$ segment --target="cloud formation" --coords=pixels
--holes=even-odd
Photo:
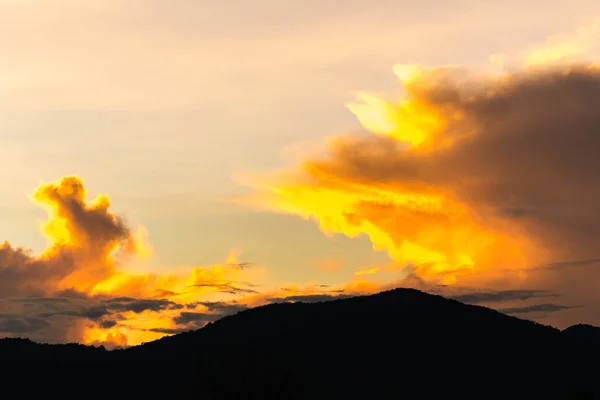
[[[418,287],[466,302],[488,305],[501,302],[505,313],[551,314],[573,306],[550,304],[523,304],[541,297],[560,297],[570,304],[585,304],[571,311],[579,323],[600,313],[600,297],[591,282],[599,276],[597,245],[600,235],[600,188],[598,149],[600,145],[600,71],[594,64],[540,66],[539,59],[563,60],[556,48],[547,47],[521,70],[496,76],[481,76],[457,67],[425,68],[413,65],[395,66],[404,93],[397,101],[361,92],[357,102],[347,105],[370,134],[331,138],[326,155],[307,157],[297,170],[250,182],[257,190],[250,204],[315,220],[326,234],[368,235],[375,250],[386,250],[395,263],[393,268],[366,268],[357,272],[345,286],[317,284],[276,289],[257,285],[255,269],[239,262],[234,251],[223,264],[177,268],[168,273],[133,273],[125,268],[130,258],[142,256],[148,246],[111,210],[109,198],[103,194],[88,202],[82,179],[68,176],[55,183],[43,183],[31,198],[48,211],[49,219],[41,228],[49,243],[41,255],[5,242],[0,245],[0,335],[27,336],[43,341],[78,341],[115,347],[129,345],[198,327],[251,306],[280,301],[322,301],[401,286]],[[341,268],[336,260],[323,260],[314,266],[331,274]],[[392,280],[378,281],[390,271],[398,274]]]
[[[109,211],[110,201],[107,196],[100,195],[90,203],[85,201],[86,194],[82,181],[74,177],[67,177],[56,183],[42,184],[33,195],[33,199],[48,211],[50,219],[43,225],[43,232],[49,241],[49,247],[38,257],[33,256],[26,250],[12,247],[7,241],[0,245],[0,296],[49,294],[61,290],[76,288],[83,291],[91,290],[93,285],[114,275],[116,258],[135,253],[135,239],[120,219]]]
[[[500,72],[486,74],[458,66],[425,67],[418,65],[394,65],[403,92],[397,99],[364,92],[357,94],[357,100],[347,105],[365,129],[359,133],[330,137],[324,152],[308,154],[295,169],[248,177],[242,182],[254,188],[254,192],[240,201],[256,208],[294,215],[316,222],[326,235],[367,236],[376,251],[386,251],[394,262],[398,276],[395,282],[377,282],[366,270],[356,272],[365,288],[373,284],[380,289],[392,285],[420,288],[464,301],[511,310],[540,306],[529,303],[540,297],[560,297],[568,303],[584,305],[565,313],[533,313],[538,320],[563,327],[580,322],[599,323],[600,297],[592,283],[600,277],[597,246],[600,236],[600,179],[596,172],[600,166],[597,150],[600,146],[600,67],[593,61],[598,55],[593,39],[599,34],[597,20],[571,35],[556,35]]]
[[[354,236],[367,233],[376,248],[385,249],[400,266],[410,265],[416,276],[439,279],[444,283],[454,282],[461,277],[506,268],[525,269],[530,266],[567,259],[597,258],[597,243],[600,236],[600,195],[597,171],[600,165],[596,150],[600,145],[600,117],[596,105],[600,99],[600,71],[592,66],[583,65],[521,72],[499,77],[472,77],[455,68],[396,67],[404,85],[404,98],[397,102],[362,96],[363,103],[349,107],[374,135],[369,137],[340,137],[330,142],[328,156],[308,159],[295,174],[255,183],[260,192],[253,202],[275,210],[315,219],[324,231]]]
[[[517,315],[520,314],[543,313],[550,313],[579,307],[581,306],[569,306],[547,303],[542,304],[537,304],[523,307],[503,308],[497,310],[506,314],[513,314]]]
[[[126,346],[156,339],[162,336],[199,328],[222,317],[262,304],[287,292],[276,288],[262,287],[257,282],[262,269],[238,260],[239,251],[233,249],[222,264],[182,267],[163,273],[134,273],[128,270],[128,262],[136,258],[147,256],[148,245],[117,216],[110,211],[110,201],[107,195],[100,195],[88,203],[83,182],[79,177],[66,177],[56,182],[42,184],[33,194],[32,199],[47,210],[49,219],[40,227],[48,242],[47,248],[38,256],[26,249],[15,247],[6,242],[0,245],[0,335],[12,337],[24,336],[42,342],[79,342],[113,348]],[[295,293],[307,296],[328,291],[332,293],[344,289],[313,286],[295,287]]]
[[[542,297],[558,297],[559,295],[546,290],[505,290],[501,291],[497,291],[477,292],[465,293],[448,297],[461,302],[472,304],[483,304],[501,302],[516,300],[520,300],[522,301]]]

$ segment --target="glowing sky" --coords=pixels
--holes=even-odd
[[[600,299],[591,283],[598,277],[600,202],[597,153],[600,148],[600,74],[592,67],[600,54],[600,25],[595,1],[532,1],[301,1],[107,0],[99,3],[68,0],[0,0],[0,169],[0,240],[8,241],[0,248],[0,335],[29,337],[39,340],[129,345],[198,326],[245,307],[292,296],[347,295],[407,285],[502,309],[560,327],[578,322],[599,323]]]

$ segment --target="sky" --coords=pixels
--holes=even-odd
[[[600,325],[600,298],[593,284],[599,275],[600,199],[598,171],[600,74],[594,66],[600,55],[600,18],[595,0],[533,1],[303,1],[107,0],[99,3],[70,0],[0,0],[0,222],[0,325],[0,336],[18,336],[49,343],[74,342],[124,347],[197,327],[244,308],[275,301],[315,300],[374,292],[397,287],[414,287],[562,328],[580,322]]]

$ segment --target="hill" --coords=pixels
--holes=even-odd
[[[502,314],[488,308],[463,304],[456,301],[410,289],[396,289],[374,295],[316,303],[284,303],[262,306],[223,318],[199,330],[168,337],[128,349],[111,351],[74,345],[52,346],[23,341],[0,341],[0,355],[3,361],[28,366],[27,374],[39,384],[18,391],[77,392],[94,386],[94,393],[115,394],[124,390],[155,394],[159,391],[167,391],[172,395],[210,399],[238,398],[313,399],[437,398],[440,393],[450,397],[466,397],[567,398],[577,391],[594,391],[596,384],[595,372],[600,353],[598,327],[573,327],[564,331]]]

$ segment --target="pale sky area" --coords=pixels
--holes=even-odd
[[[253,191],[239,179],[247,174],[282,170],[302,162],[309,154],[324,150],[326,138],[339,134],[365,132],[358,119],[346,106],[361,91],[397,96],[402,92],[392,68],[394,64],[457,65],[486,70],[499,67],[492,61],[516,60],[542,46],[555,34],[573,35],[600,16],[597,0],[436,0],[406,1],[308,0],[304,1],[248,0],[213,1],[203,0],[0,0],[0,226],[0,238],[39,253],[47,246],[38,226],[47,213],[29,199],[41,182],[54,182],[65,176],[77,175],[82,179],[91,199],[99,192],[110,196],[112,211],[125,219],[131,227],[144,226],[154,253],[142,268],[149,272],[167,272],[183,266],[208,265],[224,261],[232,248],[241,250],[239,258],[265,269],[259,283],[266,285],[346,284],[361,270],[382,269],[393,260],[386,250],[374,251],[369,237],[326,236],[313,221],[268,210],[258,210],[232,202],[236,197]],[[400,270],[381,272],[381,280],[391,282],[405,275]]]

